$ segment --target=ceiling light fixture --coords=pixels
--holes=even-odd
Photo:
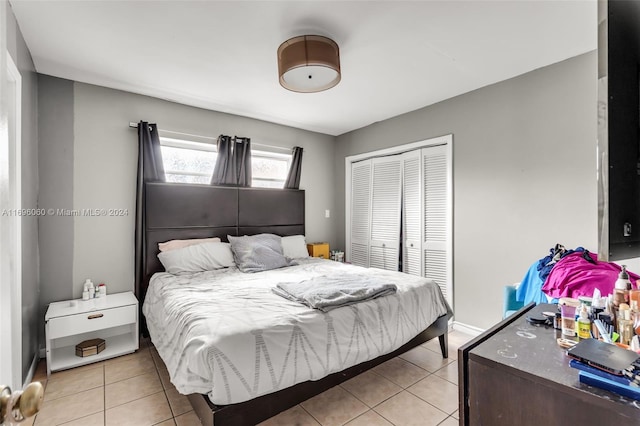
[[[340,82],[341,78],[339,48],[334,41],[326,37],[314,35],[305,35],[292,38],[282,43],[278,49],[278,67],[280,84],[285,88],[294,92],[311,93],[323,91],[332,88]]]

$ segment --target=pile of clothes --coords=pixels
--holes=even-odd
[[[582,246],[570,251],[560,244],[556,244],[550,251],[549,255],[533,263],[527,272],[516,292],[516,299],[526,304],[531,302],[542,303],[555,303],[561,297],[571,297],[576,299],[580,296],[592,297],[594,289],[598,288],[602,295],[612,294],[616,279],[621,270],[620,266],[612,262],[598,261],[597,254],[591,253]],[[635,287],[640,276],[629,271],[629,279]]]

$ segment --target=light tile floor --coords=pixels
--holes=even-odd
[[[262,423],[261,426],[285,425],[360,426],[391,425],[449,426],[458,425],[458,392],[457,349],[473,337],[453,330],[449,335],[449,359],[442,359],[437,338],[306,401]],[[201,426],[186,396],[179,394],[170,382],[168,374],[154,347],[143,341],[140,350],[133,354],[53,374],[47,381],[45,361],[41,360],[34,378],[45,386],[44,401],[40,413],[26,425],[45,426],[54,425],[79,426]]]

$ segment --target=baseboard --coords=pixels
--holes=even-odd
[[[476,336],[484,332],[485,330],[481,328],[462,323],[454,320],[453,325],[453,329],[473,336]]]
[[[23,390],[32,380],[35,374],[40,357],[38,353],[35,353],[32,362],[29,368],[28,373],[25,379],[25,381],[22,387]]]

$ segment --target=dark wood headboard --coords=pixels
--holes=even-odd
[[[223,241],[227,241],[227,235],[237,236],[264,233],[272,233],[283,236],[305,234],[305,191],[301,190],[225,187],[189,184],[154,182],[145,184],[145,205],[144,254],[142,260],[143,279],[137,291],[138,299],[142,305],[150,279],[154,273],[164,270],[157,256],[159,252],[158,243],[174,239],[182,239],[220,237]]]

